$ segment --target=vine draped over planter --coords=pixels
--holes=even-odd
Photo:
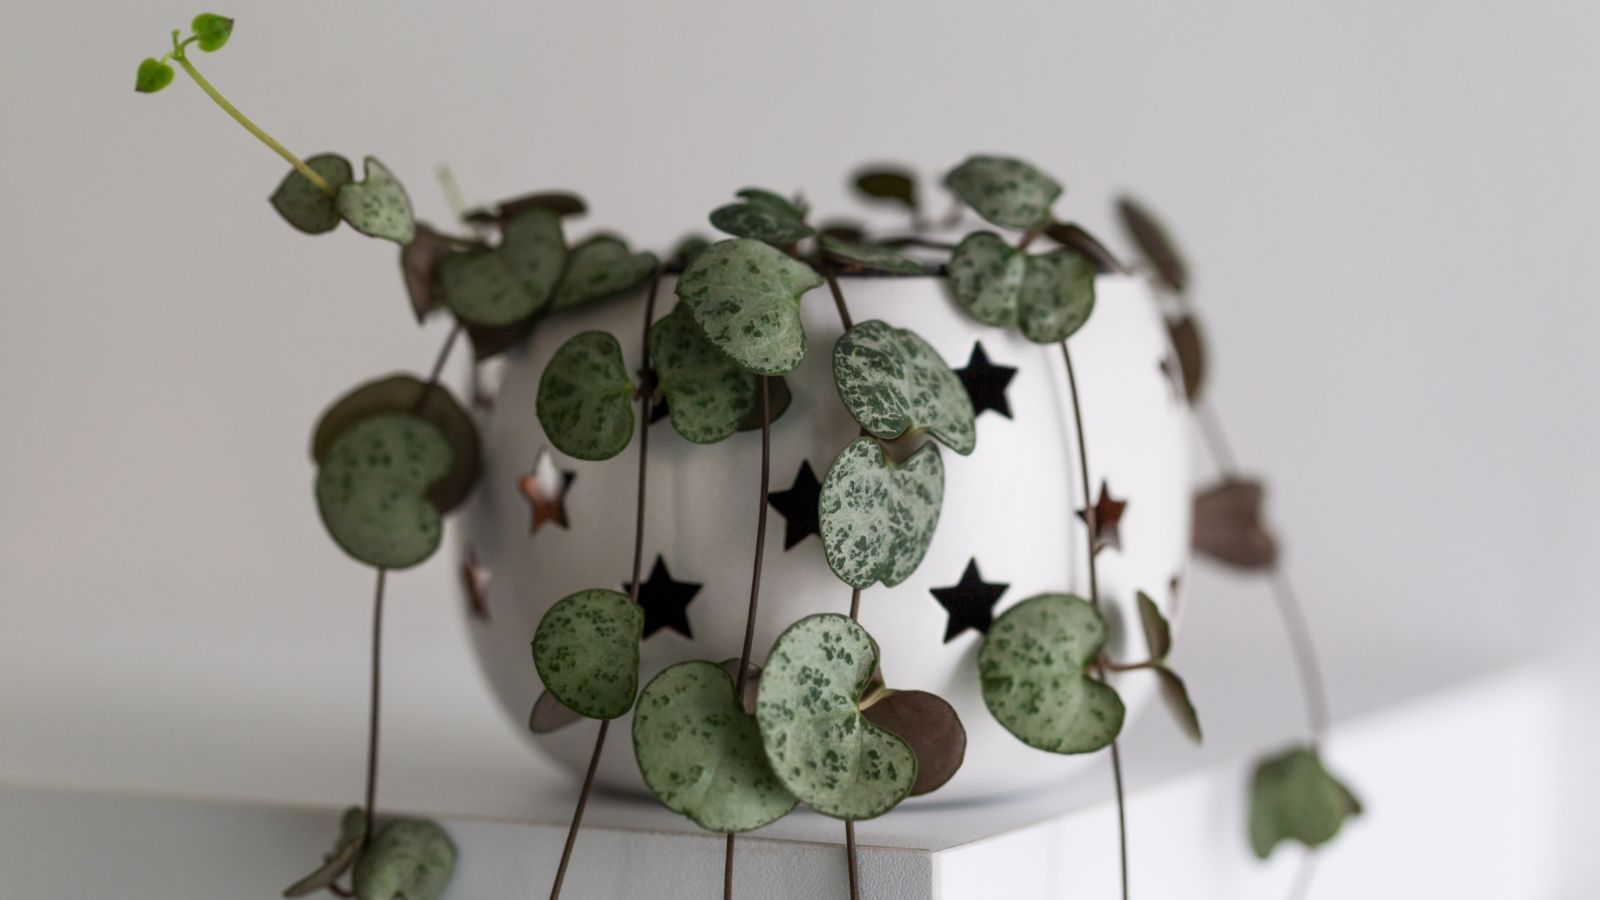
[[[196,69],[188,53],[219,51],[232,36],[233,20],[207,12],[162,56],[140,64],[135,89],[157,92],[174,80],[174,62],[230,116],[292,165],[269,199],[284,221],[310,235],[350,228],[399,245],[402,276],[416,319],[448,314],[455,322],[426,379],[397,373],[357,386],[322,413],[312,439],[317,510],[336,545],[376,571],[366,804],[345,812],[334,847],[316,870],[284,891],[294,897],[320,890],[371,900],[432,900],[444,891],[456,861],[451,839],[433,822],[376,818],[382,618],[385,574],[425,562],[441,543],[444,516],[465,500],[480,476],[479,436],[473,418],[439,378],[463,333],[480,361],[505,351],[553,316],[590,304],[644,296],[641,334],[577,333],[556,351],[539,380],[536,414],[552,446],[579,460],[607,460],[640,445],[633,574],[629,593],[593,587],[556,602],[532,634],[532,662],[545,689],[530,715],[530,728],[543,733],[588,717],[601,724],[550,896],[559,896],[610,721],[633,712],[632,743],[643,781],[665,806],[727,839],[725,896],[732,896],[735,835],[773,823],[800,804],[845,822],[851,897],[857,896],[853,826],[949,781],[965,754],[965,732],[952,706],[929,692],[887,686],[877,641],[857,621],[863,588],[903,583],[927,554],[944,499],[944,452],[967,455],[976,449],[975,402],[962,378],[913,330],[879,320],[853,322],[840,274],[947,275],[951,297],[980,324],[1015,329],[1033,343],[1061,345],[1073,404],[1083,496],[1092,496],[1070,339],[1094,314],[1096,275],[1127,269],[1083,227],[1055,217],[1062,184],[1024,161],[973,155],[943,181],[962,206],[999,230],[974,230],[953,246],[932,241],[918,183],[900,168],[865,170],[853,182],[865,199],[900,206],[910,217],[910,233],[884,239],[850,226],[815,226],[805,205],[773,191],[748,187],[708,216],[723,240],[685,239],[665,262],[608,233],[569,243],[564,220],[586,209],[576,194],[541,192],[462,214],[459,234],[417,223],[401,181],[375,157],[356,167],[337,153],[298,158],[233,107]],[[641,574],[649,419],[663,405],[675,432],[695,444],[716,443],[747,429],[762,432],[760,507],[743,650],[739,659],[681,661],[640,686]],[[1110,660],[1094,565],[1114,532],[1103,502],[1078,511],[1086,527],[1090,594],[1044,593],[1016,603],[992,621],[977,658],[983,701],[998,722],[1024,744],[1056,754],[1112,753],[1120,823],[1124,822],[1118,739],[1126,714],[1107,672],[1150,668],[1180,727],[1198,742],[1202,729],[1186,688],[1167,664],[1172,632],[1153,601],[1139,592],[1140,623],[1151,660]],[[828,566],[850,590],[848,613],[816,613],[787,626],[758,667],[752,642],[761,584],[772,426],[789,404],[788,375],[811,351],[799,311],[808,294],[827,285],[845,330],[831,350],[837,397],[861,429],[838,453],[820,484],[815,514]],[[1285,839],[1316,847],[1330,840],[1361,805],[1322,765],[1317,747],[1327,722],[1320,685],[1296,607],[1279,572],[1275,582],[1303,665],[1313,739],[1262,762],[1251,785],[1249,838],[1263,858]],[[1260,521],[1260,486],[1237,475],[1213,420],[1207,420],[1223,481],[1196,500],[1196,550],[1235,566],[1266,569],[1275,563],[1275,543]],[[1178,377],[1197,404],[1204,373],[1200,332],[1186,298],[1188,270],[1152,216],[1125,200],[1121,216],[1177,312],[1169,321]],[[656,316],[661,274],[677,271],[675,307]],[[620,340],[638,338],[643,369],[629,372]],[[949,254],[939,265],[906,255],[912,245]],[[1123,895],[1129,894],[1126,829],[1122,826]]]

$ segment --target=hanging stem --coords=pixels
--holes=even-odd
[[[1067,343],[1064,339],[1061,343],[1072,403],[1078,451],[1080,482],[1084,497],[1088,552],[1088,568],[1091,604],[1098,610],[1099,604],[1096,561],[1098,529],[1094,507],[1090,499],[1092,494],[1080,397],[1072,359]],[[1126,807],[1119,744],[1114,738],[1110,748],[1118,818],[1119,847],[1122,899],[1129,900],[1129,875]],[[1094,665],[1097,677],[1103,681],[1106,677],[1106,668],[1098,661]]]
[[[447,336],[436,357],[428,378],[413,405],[412,414],[421,413],[440,381],[445,366],[456,342],[465,328],[458,319]]]
[[[366,830],[363,837],[363,849],[371,840],[375,829],[374,818],[378,768],[380,705],[382,620],[385,594],[386,570],[378,567],[374,594],[371,657],[371,675],[367,764],[364,805]]]
[[[559,897],[574,846],[601,756],[610,720],[601,720],[595,744],[565,842],[550,896],[554,900]]]

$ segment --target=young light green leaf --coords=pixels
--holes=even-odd
[[[776,195],[748,188],[740,195],[749,195],[745,201],[719,207],[710,214],[710,223],[720,230],[739,238],[747,238],[778,246],[787,246],[812,235],[816,232],[804,222],[796,207]]]
[[[231,35],[234,23],[233,19],[210,13],[202,13],[195,16],[191,23],[192,33],[198,38],[197,45],[202,51],[213,52],[225,45]]]
[[[748,831],[776,821],[796,806],[796,800],[770,770],[757,721],[735,701],[735,682],[723,666],[699,660],[676,664],[662,671],[641,691],[633,721],[634,750],[644,782],[663,804],[712,832],[733,833]]]
[[[853,185],[859,193],[868,198],[896,203],[914,211],[919,207],[915,180],[909,172],[898,168],[883,168],[862,171],[853,179]]]
[[[837,455],[824,480],[819,501],[820,533],[828,564],[839,578],[854,587],[865,588],[878,581],[893,587],[911,576],[925,555],[939,520],[944,480],[942,459],[937,444],[927,443],[903,463],[894,464],[874,438],[864,437],[851,442]]]
[[[577,459],[592,460],[608,459],[620,453],[631,440],[634,428],[633,387],[623,360],[620,346],[614,337],[604,332],[590,331],[572,337],[556,351],[541,376],[537,397],[537,415],[549,439],[561,451]]]
[[[1250,793],[1249,832],[1252,849],[1259,858],[1266,859],[1281,841],[1293,840],[1313,848],[1331,841],[1337,834],[1346,819],[1362,812],[1361,804],[1349,789],[1325,769],[1316,751],[1306,747],[1295,747],[1259,763],[1253,774]]]
[[[437,269],[437,285],[445,304],[467,323],[493,327],[509,325],[529,318],[550,302],[567,256],[559,216],[549,210],[531,207],[504,221],[501,244],[496,248],[458,251],[447,255]]]
[[[160,91],[172,82],[175,74],[171,66],[153,58],[145,58],[140,64],[137,70],[135,88],[138,93],[154,93]]]
[[[923,268],[921,264],[906,256],[896,249],[885,245],[854,240],[830,234],[823,234],[818,237],[818,248],[831,258],[854,270],[863,270],[908,275],[922,274]]]
[[[673,427],[682,436],[695,443],[716,443],[735,433],[752,412],[760,413],[759,378],[735,362],[707,339],[686,307],[680,305],[652,325],[649,334],[650,357],[658,377],[660,390],[666,398]]]
[[[1018,323],[1024,336],[1037,343],[1057,343],[1072,335],[1090,318],[1095,300],[1095,268],[1087,258],[1070,249],[1062,248],[1044,254],[1028,257],[1026,272],[1018,298]]]
[[[334,198],[315,185],[296,169],[291,168],[270,197],[271,204],[290,225],[308,234],[319,234],[332,230],[340,223],[340,215]],[[353,172],[349,162],[340,155],[331,153],[312,156],[305,160],[307,165],[337,191],[352,180]]]
[[[426,560],[437,549],[442,533],[440,510],[428,499],[427,490],[449,472],[453,461],[449,443],[437,427],[421,417],[403,413],[381,413],[354,424],[332,441],[316,477],[316,497],[321,518],[336,543],[357,560],[383,569],[404,569]]]
[[[949,264],[949,285],[957,301],[978,320],[990,325],[1009,326],[1016,322],[1018,300],[1028,269],[1028,261],[1024,254],[992,232],[974,232],[966,237],[957,245]]]
[[[805,356],[806,340],[798,308],[803,294],[822,285],[822,278],[811,268],[758,240],[734,239],[717,242],[700,254],[681,277],[675,289],[711,342],[751,372],[777,376],[793,370]]]
[[[1184,682],[1173,672],[1164,666],[1157,666],[1154,670],[1158,678],[1159,693],[1164,703],[1177,722],[1181,730],[1196,743],[1201,743],[1203,738],[1197,712],[1191,700]]]
[[[1169,655],[1172,644],[1170,625],[1162,614],[1157,604],[1143,591],[1137,591],[1136,596],[1141,624],[1151,659],[1157,661],[1163,660]]]
[[[364,180],[360,182],[348,182],[338,187],[335,203],[340,216],[359,231],[370,236],[391,240],[403,245],[410,242],[414,235],[414,222],[410,203],[403,186],[381,162],[370,156],[364,160]]]
[[[772,771],[791,793],[820,813],[849,820],[869,819],[889,811],[909,794],[917,780],[917,759],[904,741],[867,720],[858,707],[878,665],[878,645],[861,626],[844,615],[816,614],[799,620],[780,635],[771,652],[759,685],[756,716]]]
[[[354,880],[355,896],[361,900],[437,900],[443,895],[453,873],[457,851],[448,834],[433,821],[399,819],[390,822],[379,829],[355,865]]]
[[[1027,745],[1053,753],[1078,754],[1096,751],[1110,744],[1121,730],[1126,709],[1113,688],[1089,677],[1087,667],[1097,658],[1107,636],[1104,622],[1091,604],[1074,594],[1043,594],[1026,599],[1007,610],[994,621],[979,652],[978,664],[984,701],[999,723]]]
[[[658,268],[657,258],[650,252],[632,253],[625,242],[615,237],[602,235],[586,239],[569,252],[566,268],[556,289],[551,309],[561,310],[607,299],[631,292],[646,283]]]
[[[1042,227],[1051,220],[1050,207],[1063,190],[1060,184],[1025,162],[1011,158],[978,155],[970,157],[946,176],[945,184],[981,216],[996,225],[1022,230]]]
[[[340,834],[329,853],[325,854],[322,865],[284,890],[283,896],[289,898],[306,896],[325,889],[336,882],[354,863],[359,853],[366,831],[366,816],[360,808],[350,807],[345,810],[341,819]]]
[[[879,319],[859,323],[841,336],[833,351],[834,381],[844,405],[867,432],[884,439],[896,439],[910,432],[925,432],[963,456],[971,453],[976,444],[975,416],[971,398],[960,379],[931,346],[914,332],[893,327]]]
[[[564,706],[584,716],[597,719],[615,719],[631,710],[638,687],[639,646],[643,627],[643,610],[625,594],[610,590],[592,589],[574,593],[557,602],[541,619],[532,643],[535,665],[546,690]]]

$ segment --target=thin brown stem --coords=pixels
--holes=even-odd
[[[824,263],[819,267],[828,285],[833,298],[844,330],[849,332],[853,327],[853,322],[835,272],[831,265]]]
[[[561,891],[576,839],[602,753],[610,720],[601,720],[594,747],[566,839],[557,872],[554,879],[550,896],[551,900],[557,900]]]
[[[378,567],[374,596],[371,653],[371,672],[368,746],[364,805],[366,829],[363,839],[363,848],[367,845],[376,829],[374,822],[377,779],[378,774],[381,668],[381,639],[386,577],[386,570]]]
[[[850,611],[849,615],[852,620],[858,620],[859,616],[861,596],[862,592],[860,588],[853,588],[850,603]]]
[[[458,319],[453,326],[436,357],[428,378],[413,405],[412,414],[420,413],[425,407],[432,393],[436,388],[442,376],[444,368],[458,339],[465,327]]]
[[[736,836],[732,833],[726,834],[724,874],[724,887],[723,894],[724,900],[733,900],[734,845]]]
[[[859,883],[854,822],[846,819],[845,826],[848,876],[849,894],[850,900],[859,900]]]
[[[1160,661],[1153,659],[1135,663],[1126,663],[1120,664],[1112,661],[1103,656],[1097,662],[1104,670],[1112,672],[1123,672],[1155,668],[1161,665]]]

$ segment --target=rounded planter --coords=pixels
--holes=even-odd
[[[878,319],[917,331],[956,369],[968,368],[969,388],[979,400],[976,450],[965,458],[944,448],[945,498],[932,545],[916,573],[898,586],[865,589],[859,619],[880,645],[882,674],[890,687],[933,691],[954,704],[969,736],[964,766],[946,786],[921,801],[987,798],[1046,785],[1082,768],[1087,758],[1054,755],[1026,747],[994,721],[981,697],[976,658],[985,618],[1040,592],[1090,593],[1076,431],[1062,348],[1029,342],[1014,330],[983,326],[954,304],[941,277],[841,277],[842,288],[855,322]],[[552,317],[509,356],[484,432],[485,476],[465,519],[465,546],[491,574],[487,618],[471,624],[478,656],[507,713],[524,728],[540,689],[529,642],[543,613],[562,596],[587,588],[627,589],[632,563],[639,440],[608,462],[574,461],[550,447],[534,413],[539,378],[554,351],[574,333],[603,329],[619,338],[630,370],[639,369],[644,303],[637,295]],[[1114,661],[1146,659],[1134,594],[1142,589],[1173,617],[1188,557],[1191,493],[1187,451],[1188,409],[1164,362],[1172,352],[1161,315],[1146,283],[1130,276],[1101,276],[1093,316],[1070,341],[1080,395],[1095,503],[1102,488],[1124,507],[1113,543],[1097,555],[1099,596],[1112,634],[1106,649]],[[642,645],[641,685],[666,666],[684,660],[738,658],[744,631],[758,516],[761,440],[759,431],[742,432],[714,446],[689,443],[661,417],[650,434],[643,569],[650,632]],[[786,379],[794,402],[772,426],[770,506],[753,659],[759,665],[781,631],[804,615],[848,610],[852,591],[831,572],[814,531],[803,465],[819,480],[860,428],[840,403],[832,378],[832,349],[843,328],[826,287],[801,302],[808,356]],[[643,792],[626,718],[615,722],[596,779],[607,788]],[[592,750],[596,723],[580,722],[529,740],[580,776]],[[565,485],[564,512],[530,530],[531,509],[518,484],[543,455],[542,483]],[[1141,671],[1114,679],[1132,717],[1149,699],[1154,680]],[[659,286],[657,317],[677,304],[672,276]]]

